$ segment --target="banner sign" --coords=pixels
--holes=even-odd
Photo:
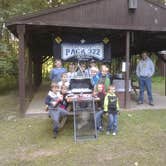
[[[90,59],[94,58],[99,60],[103,60],[104,58],[104,45],[103,43],[87,44],[74,44],[66,43],[62,43],[61,46],[61,57],[63,60],[67,60],[72,58],[80,60],[83,59]]]

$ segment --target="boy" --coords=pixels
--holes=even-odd
[[[97,67],[92,67],[91,70],[91,76],[90,74],[91,78],[91,82],[94,87],[98,84],[100,78],[99,75],[99,71]]]
[[[102,117],[104,108],[103,109],[104,103],[105,93],[104,89],[104,85],[102,84],[98,84],[97,87],[97,92],[95,92],[95,97],[97,97],[101,100],[97,102],[97,111],[95,115],[96,121],[96,125],[97,129],[99,132],[103,131],[102,121]]]
[[[61,76],[62,74],[67,72],[66,68],[63,68],[62,63],[63,62],[59,59],[58,58],[55,62],[55,67],[52,69],[50,74],[50,78],[52,82],[57,82],[61,81]]]
[[[68,89],[69,85],[68,79],[67,74],[68,73],[63,73],[61,76],[61,80],[62,81],[58,82],[58,84],[60,88],[60,90],[63,85],[67,87]]]
[[[118,98],[115,93],[115,87],[113,86],[109,86],[108,88],[108,92],[105,97],[104,102],[104,112],[107,113],[108,113],[108,125],[106,134],[109,135],[110,135],[110,132],[112,132],[112,135],[116,135],[117,134],[118,124],[118,117],[119,107],[119,103]]]
[[[74,78],[75,68],[75,64],[74,63],[70,63],[69,66],[67,74],[68,81],[69,83],[71,79]]]
[[[52,83],[51,86],[51,91],[49,91],[47,96],[45,100],[45,104],[48,105],[49,114],[53,121],[53,128],[54,138],[58,137],[57,136],[60,124],[59,122],[61,117],[65,116],[69,114],[68,111],[67,111],[59,106],[63,99],[63,97],[59,92],[59,85],[58,87],[57,83]]]
[[[61,88],[61,94],[63,97],[62,101],[61,101],[59,106],[61,106],[59,107],[69,111],[68,109],[69,103],[68,97],[67,93],[68,87],[67,87],[64,85],[62,85]]]
[[[107,72],[108,74],[108,70],[106,66],[107,65],[102,65],[101,68],[101,74],[100,72],[99,77],[100,77],[98,83],[103,84],[104,84],[105,91],[107,92],[108,91],[108,87],[109,87],[111,83],[110,82],[110,77],[109,79]]]

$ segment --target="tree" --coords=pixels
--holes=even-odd
[[[5,22],[11,17],[17,15],[23,15],[29,13],[36,12],[36,11],[50,7],[53,7],[61,5],[67,3],[75,2],[77,0],[0,0],[0,75],[2,76],[7,74],[10,75],[10,74],[13,75],[17,76],[17,56],[18,52],[17,51],[18,47],[15,45],[17,45],[17,41],[13,40],[13,37],[5,26]]]

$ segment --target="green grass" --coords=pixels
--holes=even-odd
[[[152,87],[154,92],[158,93],[163,96],[165,95],[165,85],[166,87],[165,82],[165,78],[164,77],[154,76],[156,77],[152,77]]]
[[[17,101],[17,94],[13,92],[4,96],[0,96],[0,132],[1,130],[0,139],[0,165],[3,166],[76,166],[125,166],[134,166],[136,161],[141,166],[165,166],[166,160],[166,110],[151,111],[153,110],[146,111],[122,112],[119,118],[119,132],[117,136],[106,136],[105,133],[99,135],[98,139],[94,140],[75,143],[73,136],[73,119],[69,118],[66,124],[59,134],[56,140],[52,138],[52,121],[48,118],[19,118],[17,112],[18,108]]]
[[[152,79],[152,92],[160,94],[162,96],[166,95],[165,94],[165,78],[160,76],[153,76]],[[136,86],[140,86],[138,84],[138,80],[136,76],[134,80],[134,85]]]
[[[0,166],[53,166],[51,165],[60,166],[102,166],[108,165],[115,166],[134,166],[136,162],[142,166],[165,166],[166,160],[166,109],[155,111],[150,110],[148,111],[122,112],[119,118],[119,132],[117,136],[106,136],[105,133],[99,135],[97,140],[75,143],[73,136],[73,119],[69,118],[66,125],[64,127],[60,132],[56,140],[52,138],[52,121],[48,118],[19,118],[18,113],[19,106],[18,103],[18,95],[16,91],[10,91],[5,84],[1,84],[1,90],[6,93],[0,94],[0,132],[1,130],[0,139]],[[153,80],[153,88],[155,92],[164,93],[164,78],[154,77]],[[12,84],[10,89],[13,89]]]

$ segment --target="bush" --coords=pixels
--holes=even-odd
[[[16,89],[18,85],[17,84],[17,79],[15,77],[11,76],[7,76],[5,77],[1,77],[0,80],[0,91],[1,93],[0,94],[3,94],[9,92],[11,90]]]
[[[0,57],[0,76],[3,77],[10,76],[14,76],[16,79],[18,76],[18,67],[17,63],[18,65],[17,57],[15,56],[5,56],[3,57],[4,56]]]

